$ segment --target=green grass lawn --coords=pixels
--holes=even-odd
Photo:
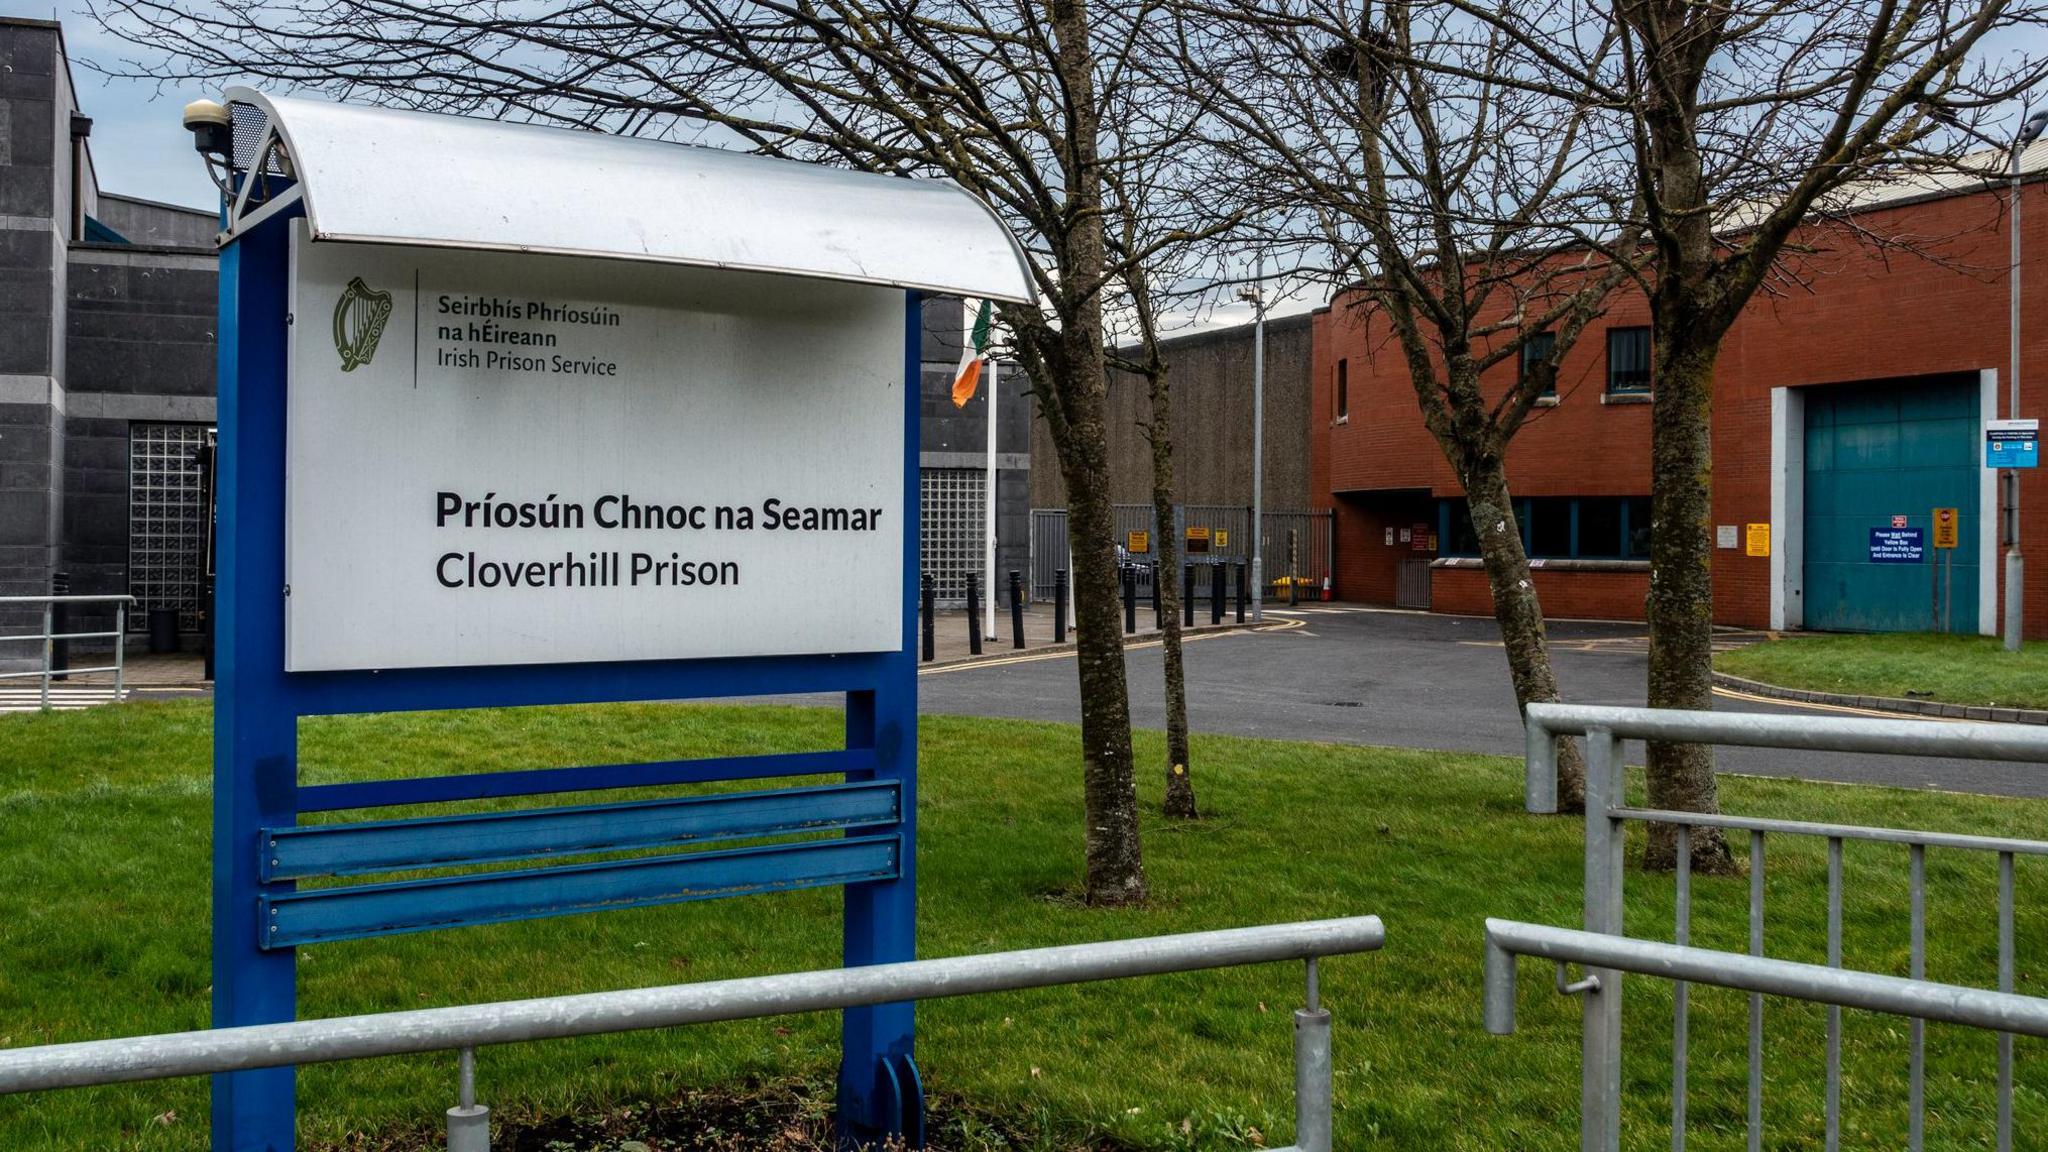
[[[1904,698],[1910,693],[1935,700],[1973,706],[2048,709],[2048,643],[2026,642],[2018,653],[2007,653],[1997,637],[1897,633],[1794,636],[1718,653],[1714,665],[1720,671],[1781,686],[1847,694]]]
[[[1325,998],[1335,1013],[1339,1148],[1563,1150],[1577,1146],[1579,1012],[1538,964],[1524,965],[1520,1033],[1490,1038],[1479,1027],[1482,918],[1492,915],[1565,925],[1578,923],[1582,824],[1520,811],[1518,763],[1501,758],[1199,737],[1194,765],[1208,819],[1189,827],[1147,820],[1146,859],[1156,899],[1146,909],[1101,911],[1072,902],[1081,835],[1073,727],[935,717],[922,730],[921,954],[933,956],[1345,914],[1379,913],[1389,926],[1385,951],[1326,964]],[[0,1045],[15,1046],[205,1026],[208,1011],[209,708],[179,702],[0,720]],[[1297,964],[932,1002],[920,1009],[920,1060],[932,1090],[1020,1123],[1046,1149],[1103,1138],[1154,1149],[1232,1148],[1291,1139],[1290,1010],[1300,999]],[[301,951],[301,1015],[313,1017],[827,967],[837,962],[837,894],[816,891],[320,946]],[[323,720],[302,729],[302,775],[308,781],[829,747],[839,738],[836,712],[644,705]],[[834,1064],[837,1018],[821,1015],[483,1050],[479,1093],[507,1120],[622,1108],[728,1083],[823,1080]],[[198,1148],[205,1146],[205,1083],[186,1080],[0,1099],[0,1148]],[[303,1137],[314,1147],[427,1146],[455,1087],[452,1055],[310,1067],[300,1074]],[[1731,811],[2038,836],[2048,803],[1731,778]],[[1989,986],[1995,970],[1993,862],[1935,850],[1928,865],[1932,977]],[[1739,1148],[1743,1113],[1745,998],[1702,988],[1693,992],[1693,1148]],[[1823,1015],[1816,1007],[1770,1002],[1766,1109],[1774,1148],[1820,1147]],[[1902,1020],[1850,1015],[1845,1148],[1903,1147],[1907,1027]],[[1929,1027],[1929,1147],[1988,1147],[1992,1038]],[[1857,967],[1904,974],[1907,942],[1904,849],[1850,845],[1847,957]],[[1626,1147],[1666,1147],[1670,990],[1658,981],[1629,978]],[[1823,957],[1824,846],[1773,841],[1769,874],[1769,952],[1810,961]],[[1742,947],[1746,880],[1697,880],[1698,944]],[[2043,993],[2043,862],[2021,860],[2021,990]],[[2020,1132],[2048,1127],[2048,1065],[2038,1044],[2020,1042]],[[1630,876],[1630,930],[1669,939],[1669,879]],[[943,1132],[950,1148],[996,1146],[988,1136]],[[1140,734],[1142,763],[1161,762],[1159,738]],[[1145,773],[1145,804],[1157,810],[1158,774]]]

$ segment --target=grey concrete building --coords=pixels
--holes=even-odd
[[[1187,545],[1191,564],[1248,562],[1254,468],[1253,365],[1255,325],[1192,333],[1163,342],[1173,406],[1174,489],[1184,534],[1205,537]],[[1333,539],[1328,511],[1319,511],[1311,467],[1313,329],[1311,314],[1270,319],[1265,326],[1263,520],[1267,582],[1291,574],[1318,580],[1331,566]],[[1114,371],[1109,382],[1108,428],[1111,496],[1116,506],[1116,538],[1142,566],[1160,553],[1150,540],[1154,528],[1149,390],[1143,377]],[[1033,416],[1030,497],[1035,579],[1043,595],[1065,550],[1065,485],[1046,424]],[[1149,578],[1140,574],[1141,589],[1149,589]],[[1197,589],[1209,587],[1203,574]]]
[[[0,18],[0,326],[0,594],[43,594],[57,572],[68,573],[74,593],[134,593],[142,603],[130,626],[145,628],[148,608],[172,608],[187,631],[196,628],[203,568],[204,525],[199,472],[192,458],[213,423],[215,268],[212,215],[101,190],[90,148],[91,120],[81,113],[60,27],[50,22]],[[16,614],[6,631],[37,619]]]
[[[1250,505],[1253,465],[1252,391],[1254,325],[1246,325],[1179,336],[1163,343],[1172,393],[1176,494],[1181,504],[1239,506]],[[1310,461],[1312,331],[1310,314],[1271,319],[1265,325],[1265,508],[1276,511],[1300,511],[1313,507]],[[1112,499],[1121,505],[1151,503],[1150,400],[1144,378],[1113,372],[1108,392]],[[1030,503],[1033,508],[1064,508],[1066,492],[1045,422],[1034,417],[1032,430]]]

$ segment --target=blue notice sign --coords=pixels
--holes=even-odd
[[[1870,528],[1869,547],[1869,558],[1872,563],[1918,564],[1924,561],[1924,544],[1923,529],[1919,527],[1891,528]]]
[[[2039,420],[2031,419],[1990,420],[1986,425],[1986,467],[1996,469],[2035,468],[2039,466]]]

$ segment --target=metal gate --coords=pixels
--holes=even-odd
[[[1395,599],[1395,607],[1428,610],[1432,605],[1432,568],[1430,559],[1403,557],[1397,561]]]
[[[1586,815],[1583,932],[1496,919],[1487,921],[1485,1015],[1488,1030],[1502,1035],[1514,1029],[1514,957],[1527,954],[1556,964],[1558,992],[1583,997],[1581,1148],[1589,1152],[1619,1149],[1623,1079],[1622,984],[1625,971],[1675,981],[1672,1035],[1671,1148],[1683,1152],[1687,1131],[1689,982],[1748,991],[1747,1148],[1763,1147],[1765,995],[1826,1004],[1824,1147],[1840,1147],[1843,1072],[1841,1007],[1908,1017],[1907,1147],[1924,1147],[1926,1019],[1997,1032],[1996,1148],[2012,1148],[2013,1032],[2048,1038],[2048,998],[2015,994],[2015,857],[2048,855],[2048,841],[1658,810],[1628,805],[1622,752],[1624,739],[2048,763],[2048,730],[2031,726],[1534,704],[1527,709],[1526,807],[1533,812],[1557,811],[1556,739],[1569,734],[1586,737]],[[1996,856],[1997,991],[1927,981],[1927,850]],[[1908,875],[1908,977],[1857,971],[1843,967],[1844,844],[1851,841],[1903,849]],[[1825,839],[1827,897],[1825,965],[1768,958],[1765,953],[1766,837]],[[1692,834],[1700,828],[1746,834],[1749,869],[1747,954],[1693,947],[1691,888]],[[1675,913],[1671,945],[1625,936],[1623,922],[1626,826],[1629,821],[1676,828]],[[1567,964],[1585,965],[1583,979],[1568,981]]]
[[[1333,554],[1333,514],[1326,510],[1264,512],[1264,562],[1269,591],[1279,579],[1289,575],[1289,531],[1294,532],[1295,556],[1293,572],[1317,587],[1330,572]],[[1250,509],[1242,506],[1178,505],[1175,512],[1183,540],[1189,527],[1209,529],[1209,552],[1183,556],[1194,565],[1250,563]],[[1037,598],[1051,599],[1055,572],[1067,564],[1067,515],[1064,509],[1032,509],[1031,522],[1032,595]],[[1113,507],[1115,543],[1125,548],[1136,531],[1156,539],[1155,510],[1150,504],[1120,504]],[[1149,602],[1152,567],[1158,559],[1159,546],[1153,538],[1148,552],[1127,557],[1139,567],[1139,596]],[[1199,600],[1210,595],[1205,572],[1196,581]],[[1234,596],[1234,579],[1227,581],[1229,595]]]

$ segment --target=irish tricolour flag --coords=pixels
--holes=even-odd
[[[952,391],[952,400],[956,407],[964,407],[976,392],[989,341],[992,315],[991,303],[985,299],[980,305],[965,345]]]

